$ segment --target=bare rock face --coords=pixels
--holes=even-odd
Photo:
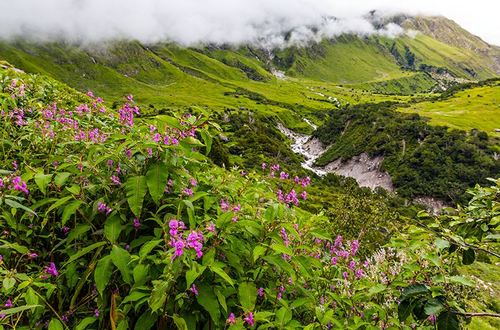
[[[360,187],[368,187],[372,189],[379,187],[383,188],[389,191],[394,191],[392,180],[390,176],[387,172],[381,171],[380,167],[383,161],[383,157],[375,157],[371,158],[368,154],[364,153],[352,158],[345,162],[341,162],[341,160],[337,160],[326,165],[324,169],[329,173],[335,173],[339,175],[355,178]]]
[[[442,209],[446,207],[451,207],[443,201],[432,197],[422,196],[423,197],[418,197],[414,199],[414,203],[419,204],[424,206],[429,213],[433,215],[437,215],[440,214]]]

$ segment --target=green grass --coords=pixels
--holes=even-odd
[[[431,124],[444,125],[464,130],[469,130],[474,128],[486,131],[489,135],[500,136],[494,129],[500,129],[500,82],[493,86],[484,86],[458,92],[450,98],[442,101],[428,101],[414,104],[406,108],[398,109],[405,112],[415,112],[423,116],[431,118]]]

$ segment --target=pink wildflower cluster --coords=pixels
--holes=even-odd
[[[122,107],[118,110],[119,118],[120,122],[124,125],[129,127],[133,127],[134,125],[134,119],[135,115],[140,115],[140,112],[138,107],[132,104],[133,102],[133,96],[129,94],[126,98],[127,100]]]
[[[186,228],[183,222],[175,219],[171,219],[169,223],[170,245],[175,249],[173,257],[172,255],[172,260],[183,255],[185,248],[192,249],[196,252],[197,258],[201,258],[203,255],[202,251],[204,238],[202,233],[194,231],[189,232],[186,237]]]
[[[228,199],[221,199],[220,202],[220,207],[223,212],[232,212],[237,213],[241,211],[241,205],[239,204],[235,204],[231,205],[227,200]],[[237,215],[235,215],[232,219],[233,222],[237,222],[239,219]]]
[[[330,262],[332,266],[336,266],[341,263],[347,266],[347,267],[354,275],[355,279],[360,279],[364,277],[364,268],[368,267],[368,263],[360,264],[354,259],[359,249],[359,240],[354,240],[344,245],[343,237],[338,235],[333,243],[328,242],[324,242],[324,245],[329,254]],[[350,276],[349,272],[345,271],[343,274],[344,279],[348,279]],[[321,242],[316,243],[323,244],[322,240]]]
[[[54,262],[50,262],[48,267],[47,265],[45,268],[45,273],[54,277],[57,277],[59,275],[58,271]]]
[[[26,92],[26,85],[20,81],[16,79],[13,79],[10,84],[7,88],[8,93],[9,92],[12,99],[24,97]]]
[[[255,321],[254,317],[253,312],[248,312],[243,315],[243,321],[249,326],[253,326],[255,325]],[[237,323],[234,313],[230,313],[226,322],[229,325],[233,325]]]
[[[29,195],[29,189],[28,191],[26,182],[22,181],[20,177],[18,176],[17,176],[13,178],[11,182],[13,186],[13,189],[24,193],[25,195]]]
[[[307,200],[307,194],[306,189],[299,193],[296,191],[301,187],[304,189],[310,185],[311,181],[310,177],[306,177],[302,178],[295,176],[292,180],[290,174],[282,170],[279,174],[280,185],[284,186],[288,183],[287,188],[284,192],[284,188],[276,190],[277,199],[281,202],[286,204],[289,206],[293,205],[298,206],[299,204],[299,198],[303,200]],[[269,167],[267,163],[262,163],[261,166],[262,170],[266,170],[269,169],[269,176],[274,178],[276,174],[281,168],[279,164],[274,164]]]
[[[112,212],[112,208],[108,206],[108,205],[103,202],[98,202],[98,212],[101,213],[106,213],[104,214],[108,215]]]
[[[108,137],[109,134],[101,132],[98,128],[94,128],[86,131],[84,130],[79,130],[74,136],[74,140],[77,141],[86,141],[91,142],[95,144],[98,143],[102,143],[106,141]]]

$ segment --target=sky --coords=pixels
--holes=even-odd
[[[103,42],[116,39],[136,39],[144,42],[171,41],[186,45],[194,45],[202,43],[226,43],[231,44],[256,43],[262,46],[276,47],[285,46],[289,43],[299,44],[334,36],[344,33],[397,35],[403,32],[399,26],[391,25],[378,32],[363,16],[374,8],[385,14],[403,12],[412,14],[442,15],[454,20],[466,29],[493,44],[500,45],[500,0],[401,0],[397,1],[381,0],[0,0],[0,39],[22,37],[44,41],[61,39],[72,42]]]

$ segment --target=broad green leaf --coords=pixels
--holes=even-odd
[[[437,321],[437,329],[440,330],[459,330],[460,328],[460,323],[456,314],[450,311],[445,311],[438,316]]]
[[[229,276],[223,269],[219,267],[214,265],[210,265],[209,268],[214,272],[224,279],[226,282],[232,286],[234,286],[234,282],[233,281]]]
[[[207,266],[202,266],[195,262],[193,262],[192,267],[187,271],[185,276],[186,278],[186,289],[189,289],[196,279],[205,271],[206,267]]]
[[[112,243],[116,243],[117,240],[121,232],[121,220],[119,216],[115,215],[107,219],[104,225],[104,234],[107,239]]]
[[[158,240],[156,240],[150,241],[142,245],[140,251],[139,250],[139,255],[141,259],[144,258],[149,255],[152,250],[163,241],[160,239]]]
[[[427,286],[422,284],[413,284],[403,289],[401,296],[404,299],[412,297],[429,292],[429,290]]]
[[[44,195],[47,193],[47,187],[51,180],[52,176],[53,175],[49,174],[38,173],[34,178],[35,182],[40,190]]]
[[[135,286],[139,286],[145,284],[149,273],[149,265],[142,264],[138,264],[134,269],[133,272],[134,284]]]
[[[241,305],[243,309],[247,311],[251,311],[254,309],[257,297],[257,289],[254,283],[250,282],[244,282],[239,284],[238,291],[239,300]]]
[[[220,310],[217,298],[213,291],[211,287],[207,285],[200,285],[198,288],[199,293],[196,297],[198,302],[210,315],[214,323],[218,325],[220,317]]]
[[[293,251],[291,248],[284,246],[286,245],[276,243],[274,244],[272,244],[271,247],[274,251],[282,254],[286,254],[291,256],[293,255]]]
[[[137,176],[131,177],[125,182],[125,189],[128,203],[130,208],[136,217],[140,218],[142,210],[144,198],[147,192],[147,188],[146,177],[142,176]]]
[[[400,322],[404,322],[410,315],[412,310],[412,305],[409,299],[403,299],[398,305],[398,317]]]
[[[58,319],[54,318],[52,318],[49,324],[48,329],[49,330],[64,330],[64,326],[63,325]]]
[[[9,315],[14,314],[30,309],[38,307],[41,307],[41,305],[25,305],[23,306],[6,309],[0,310],[0,314],[2,314],[6,316]]]
[[[255,262],[257,261],[259,257],[263,256],[266,252],[267,248],[261,245],[257,245],[253,250],[253,261]]]
[[[170,281],[162,280],[153,281],[153,289],[148,303],[154,313],[161,308],[162,308],[167,298],[169,290],[173,282]]]
[[[208,155],[210,153],[212,145],[212,137],[209,132],[205,129],[201,129],[200,134],[202,138],[206,148],[205,153],[205,155]]]
[[[72,196],[66,196],[66,197],[59,199],[53,204],[51,206],[46,212],[45,214],[47,215],[49,213],[53,210],[58,208],[63,205],[67,203],[70,200],[75,198]]]
[[[148,311],[146,311],[140,316],[135,325],[134,329],[137,330],[146,330],[151,329],[154,325],[158,317],[156,314],[153,314]]]
[[[425,303],[424,310],[427,316],[428,315],[437,315],[442,311],[446,308],[445,307],[441,301],[442,300],[436,299],[438,298],[434,298],[429,300]]]
[[[111,277],[113,269],[113,264],[110,256],[109,255],[100,259],[97,263],[94,273],[94,278],[96,285],[96,287],[101,296],[102,296],[105,289]]]
[[[158,205],[161,198],[164,194],[165,189],[168,177],[168,170],[165,164],[161,163],[156,163],[151,166],[146,174],[146,180],[150,195],[155,203]]]
[[[77,200],[75,200],[67,205],[64,209],[63,214],[61,220],[61,225],[64,226],[70,218],[71,216],[75,214],[76,211],[80,206],[84,202]]]
[[[175,313],[172,317],[176,326],[178,330],[188,330],[188,327],[185,320],[181,317],[176,314]]]
[[[84,330],[89,326],[94,323],[97,319],[96,317],[92,316],[91,317],[87,317],[81,320],[76,327],[75,330]]]
[[[114,245],[110,254],[113,263],[118,269],[121,272],[124,282],[130,284],[132,280],[131,272],[128,264],[130,260],[130,254],[124,249],[116,245]]]
[[[474,285],[474,283],[468,279],[467,279],[462,276],[457,275],[448,277],[447,278],[450,282],[457,283],[467,286],[473,287]]]
[[[63,264],[62,267],[63,268],[70,263],[88,253],[97,248],[106,244],[106,242],[102,241],[100,242],[98,242],[86,247],[80,250],[76,253],[71,256],[70,259]]]
[[[67,172],[61,172],[56,175],[54,180],[55,184],[59,187],[62,187],[66,182],[71,175],[71,173]]]
[[[475,251],[472,249],[466,249],[468,250],[464,250],[462,254],[462,262],[464,265],[468,265],[472,264],[475,260]]]
[[[16,201],[6,198],[5,197],[4,203],[13,208],[20,209],[24,210],[32,214],[36,215],[36,213],[34,211],[27,207],[21,204]]]
[[[69,244],[74,240],[78,238],[90,230],[92,228],[88,225],[86,224],[82,224],[75,227],[75,228],[71,230],[67,237],[67,241],[66,244]]]

